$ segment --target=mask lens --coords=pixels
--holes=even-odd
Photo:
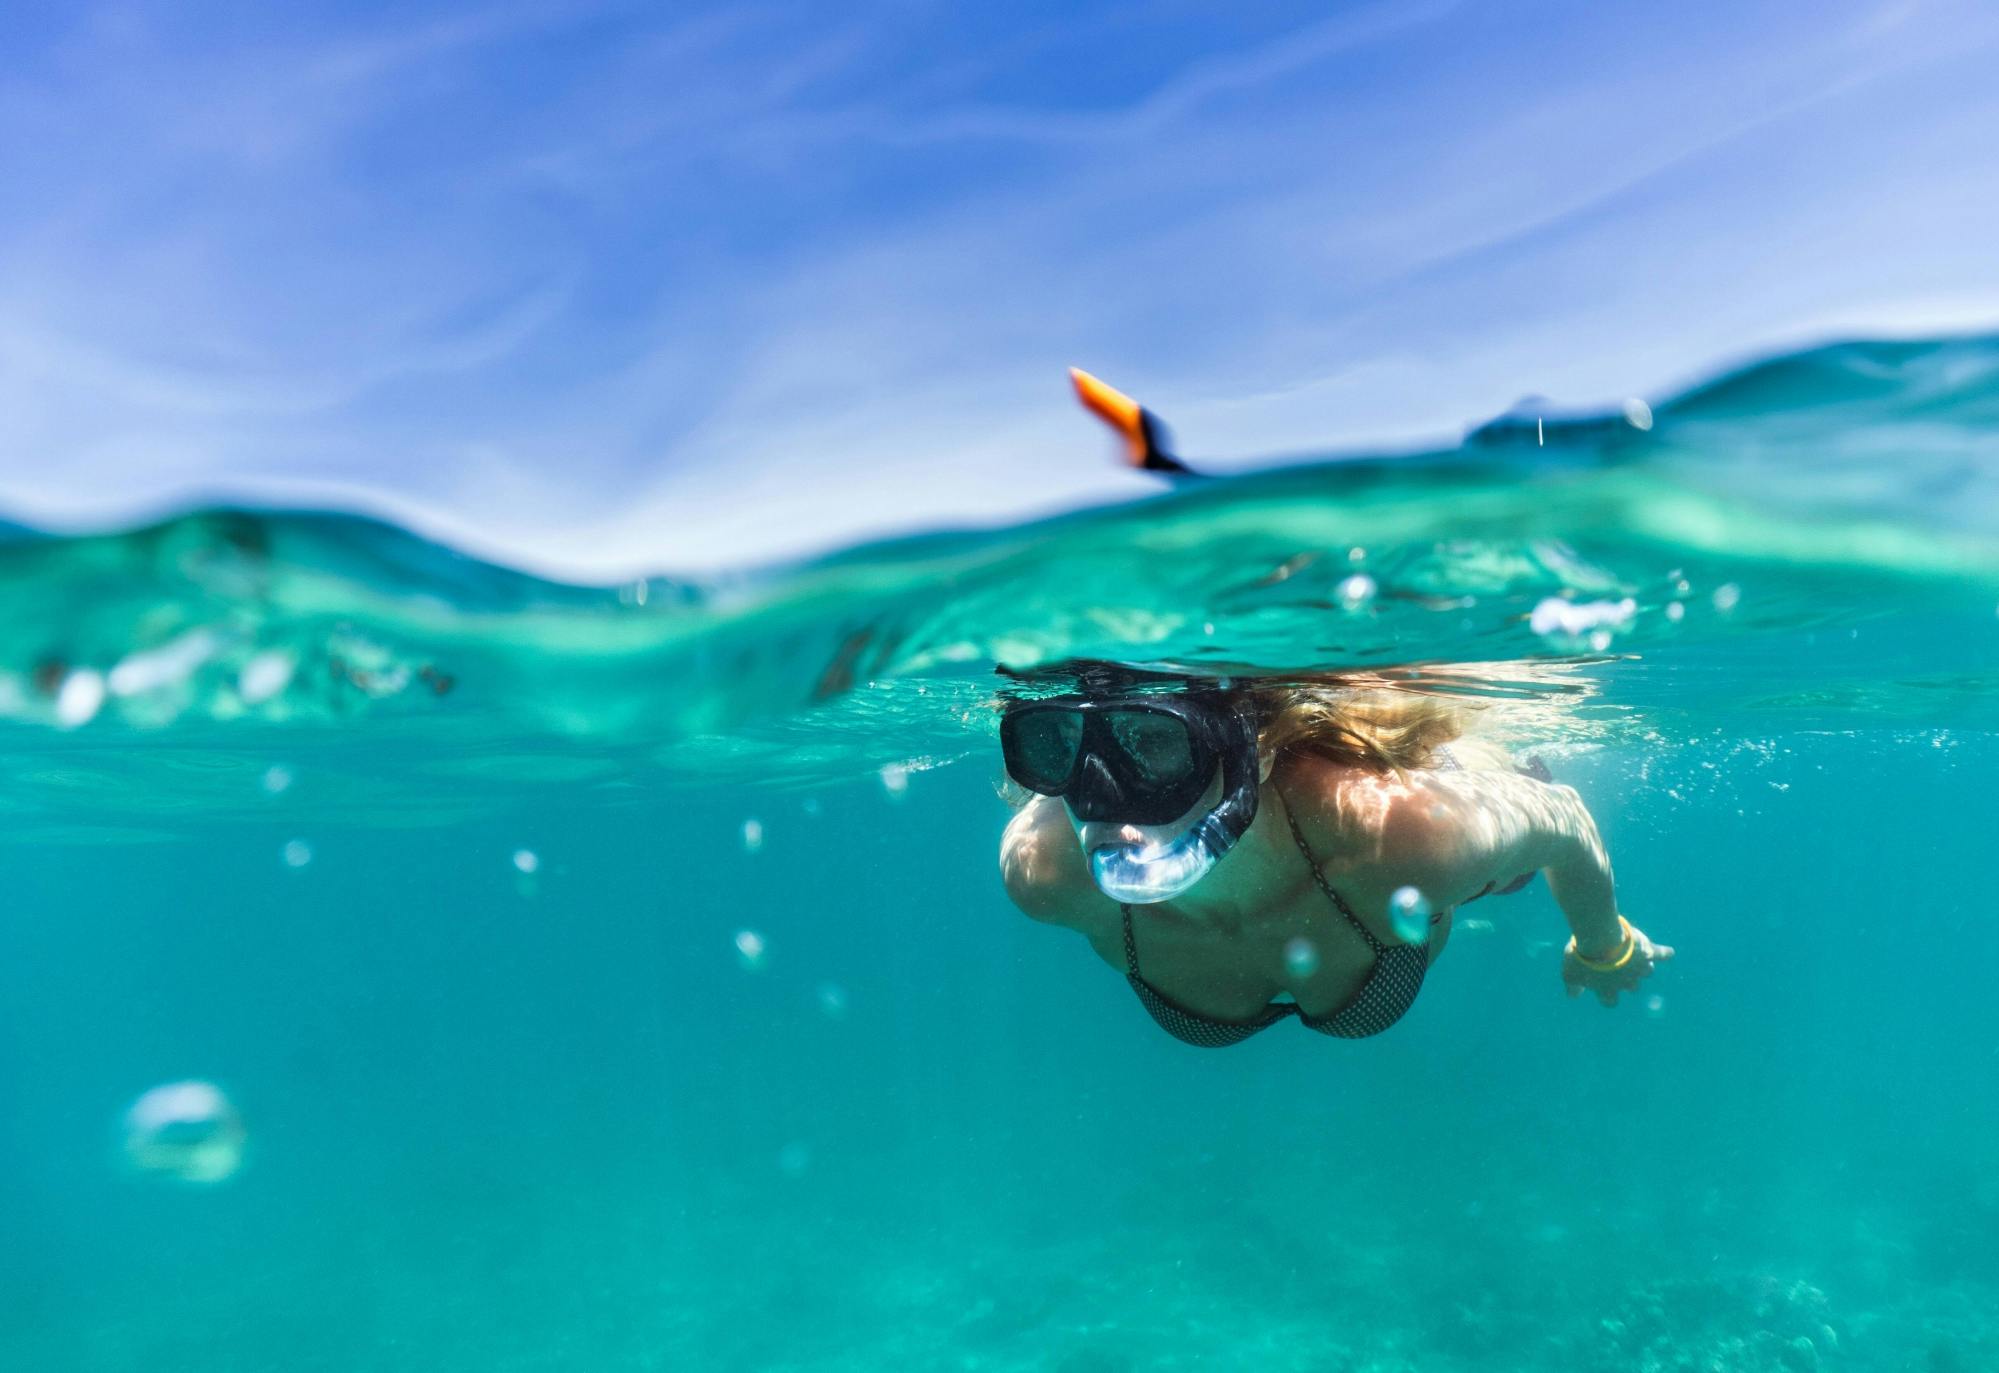
[[[1003,741],[1009,774],[1022,785],[1044,794],[1059,794],[1070,778],[1080,750],[1083,732],[1083,717],[1078,711],[1059,709],[1025,710],[1006,718]]]
[[[1108,714],[1106,721],[1113,739],[1138,777],[1154,790],[1175,790],[1190,781],[1194,768],[1194,751],[1185,721],[1175,715],[1149,711],[1122,711]]]

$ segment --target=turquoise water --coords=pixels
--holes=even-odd
[[[1322,462],[1015,529],[940,534],[724,579],[567,588],[466,559],[390,526],[331,515],[215,510],[109,536],[0,540],[0,1231],[0,1369],[1358,1369],[1973,1370],[1999,1366],[1999,1058],[1989,776],[1999,759],[1999,342],[1971,340],[1830,347],[1735,372],[1630,419],[1518,411],[1444,452]],[[1475,907],[1405,1022],[1365,1043],[1280,1031],[1212,1053],[1166,1039],[1079,939],[1015,915],[999,887],[993,672],[1077,653],[1270,673],[1337,666],[1464,692],[1489,734],[1545,756],[1596,810],[1632,917],[1681,951],[1648,1002],[1607,1010],[1561,996],[1557,913],[1543,889]],[[245,1126],[241,1170],[208,1186],[142,1173],[122,1157],[121,1116],[142,1091],[189,1078],[220,1084]]]

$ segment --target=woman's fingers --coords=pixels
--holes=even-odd
[[[1637,994],[1642,988],[1643,981],[1652,975],[1657,964],[1673,959],[1675,951],[1671,946],[1655,945],[1638,933],[1638,955],[1626,967],[1617,970],[1591,969],[1573,960],[1565,961],[1562,976],[1569,999],[1579,998],[1585,990],[1593,991],[1603,1006],[1616,1007],[1620,993]]]

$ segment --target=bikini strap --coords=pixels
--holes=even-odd
[[[1332,905],[1365,940],[1376,954],[1383,953],[1386,947],[1358,917],[1325,877],[1318,859],[1303,834],[1290,803],[1280,792],[1279,797],[1283,804],[1290,830],[1316,884]],[[1132,949],[1129,917],[1127,913],[1126,924],[1127,951]]]
[[[1122,917],[1123,937],[1128,976],[1135,977],[1139,975],[1132,915],[1130,904],[1120,904]]]

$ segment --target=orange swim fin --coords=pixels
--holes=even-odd
[[[1134,467],[1181,477],[1201,476],[1165,450],[1165,429],[1154,415],[1128,396],[1081,369],[1070,368],[1070,378],[1083,405],[1102,419],[1120,436],[1126,446],[1127,460]]]

